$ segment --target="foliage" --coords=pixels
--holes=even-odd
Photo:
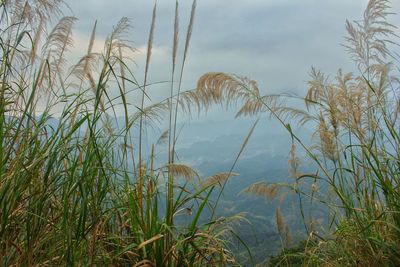
[[[357,74],[345,73],[340,69],[333,81],[317,69],[312,68],[308,92],[304,98],[305,110],[285,105],[285,98],[300,99],[296,96],[280,95],[270,95],[262,96],[255,81],[240,76],[222,73],[208,73],[199,79],[198,87],[209,101],[234,103],[237,98],[244,100],[237,115],[258,115],[267,113],[278,120],[291,135],[293,147],[299,146],[317,166],[314,173],[300,173],[298,160],[293,150],[290,154],[290,168],[295,180],[291,185],[281,185],[298,194],[300,199],[307,197],[313,201],[325,204],[331,213],[330,223],[332,236],[305,248],[305,266],[312,259],[318,265],[339,266],[348,265],[355,266],[396,265],[400,264],[400,233],[399,156],[400,152],[399,119],[399,104],[398,55],[395,51],[398,44],[394,26],[387,21],[387,16],[391,14],[389,10],[389,0],[370,0],[361,21],[346,22],[347,34],[345,47],[356,64]],[[290,124],[294,123],[314,127],[313,144],[310,148],[296,134]],[[257,183],[244,190],[267,197],[275,194],[275,187],[264,183]],[[313,218],[303,218],[307,232],[313,235],[317,234]],[[283,233],[283,216],[277,209],[277,224],[279,232]],[[306,184],[311,185],[309,190],[304,189]]]
[[[189,167],[175,161],[176,126],[178,110],[186,105],[184,96],[195,92],[181,90],[183,69],[188,53],[196,6],[194,0],[187,32],[177,89],[174,82],[179,30],[178,6],[176,2],[170,97],[157,103],[150,103],[148,77],[153,45],[157,6],[155,4],[149,34],[143,83],[140,83],[128,65],[134,50],[126,37],[130,27],[128,18],[121,19],[105,42],[103,53],[93,52],[96,30],[94,25],[86,54],[74,65],[67,65],[68,52],[73,42],[72,31],[75,17],[61,17],[64,3],[60,0],[1,1],[0,71],[0,265],[7,266],[109,265],[116,266],[194,266],[235,264],[234,257],[227,249],[226,236],[230,235],[231,227],[239,218],[210,218],[204,222],[205,211],[210,207],[210,194],[218,189],[214,182],[199,183],[197,173]],[[169,128],[159,141],[148,148],[144,144],[146,128],[161,120],[169,120]],[[167,163],[156,167],[155,151],[164,141],[168,140]],[[185,223],[176,224],[176,216],[185,216]],[[117,118],[117,109],[124,113],[122,121]],[[231,174],[225,174],[224,179],[228,179]],[[140,103],[137,107],[131,101]]]

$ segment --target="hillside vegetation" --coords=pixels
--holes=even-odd
[[[234,262],[233,256],[226,248],[230,225],[239,218],[218,218],[214,215],[205,223],[200,223],[200,214],[211,208],[208,201],[211,192],[219,190],[214,186],[231,175],[228,171],[200,181],[198,174],[189,167],[175,162],[176,126],[178,111],[196,104],[200,110],[207,103],[198,100],[196,92],[183,92],[180,87],[191,36],[196,5],[194,0],[184,40],[183,58],[177,59],[179,28],[178,3],[176,9],[171,74],[170,97],[157,103],[149,103],[147,79],[152,52],[157,7],[155,4],[149,32],[145,68],[141,74],[131,72],[129,58],[134,50],[127,38],[130,25],[128,18],[122,18],[105,41],[103,53],[92,52],[96,33],[95,23],[86,52],[76,64],[67,63],[68,51],[73,43],[72,30],[75,17],[62,17],[63,2],[58,0],[33,1],[2,1],[0,8],[1,85],[0,99],[0,266],[80,266],[84,265],[139,266],[193,266],[229,264]],[[169,128],[160,137],[158,142],[148,147],[144,145],[146,129],[162,120],[169,122]],[[155,166],[156,149],[165,142],[168,146],[167,161],[160,166]],[[174,221],[176,216],[186,216],[185,224],[177,225]],[[122,122],[116,117],[117,109],[124,114]],[[178,59],[182,67],[176,70]],[[140,83],[136,76],[143,77]]]
[[[221,217],[218,210],[224,190],[231,177],[236,176],[235,168],[257,125],[263,123],[263,115],[274,117],[290,135],[289,172],[292,180],[281,182],[261,181],[244,188],[242,193],[272,200],[279,197],[282,204],[274,210],[278,235],[272,243],[282,249],[282,253],[261,263],[277,266],[400,266],[400,138],[398,117],[400,110],[396,28],[387,21],[390,16],[389,0],[370,0],[360,21],[346,22],[347,35],[345,47],[358,70],[352,74],[339,70],[333,79],[313,67],[306,97],[290,95],[261,95],[256,82],[246,77],[222,72],[207,73],[198,79],[196,90],[182,90],[182,79],[189,51],[197,4],[194,0],[184,34],[180,33],[179,5],[176,1],[171,50],[170,81],[163,84],[168,90],[168,97],[158,102],[152,101],[149,77],[157,12],[155,3],[149,26],[145,65],[142,73],[134,72],[130,65],[136,51],[127,37],[131,27],[128,18],[122,18],[107,38],[102,53],[92,51],[97,28],[95,23],[84,55],[74,64],[68,62],[76,18],[63,15],[64,3],[60,0],[4,1],[0,5],[0,265],[5,266],[226,266],[254,265],[253,252],[240,236],[238,224],[248,221],[244,213]],[[192,114],[207,110],[213,103],[239,107],[236,116],[248,116],[257,118],[225,172],[202,176],[192,168],[180,162],[175,149],[179,134],[178,123],[181,112]],[[283,205],[285,198],[296,198],[302,226],[307,234],[304,241],[294,244]],[[167,125],[158,139],[147,145],[147,128]],[[295,124],[314,130],[311,146],[297,134]],[[298,150],[312,161],[312,167],[301,171]],[[308,211],[321,206],[330,217],[323,225],[319,216]],[[305,104],[304,109],[286,104],[298,100]],[[239,242],[244,252],[238,254],[231,249]],[[159,151],[165,151],[164,160],[160,164]],[[182,39],[182,52],[178,53],[178,43]]]

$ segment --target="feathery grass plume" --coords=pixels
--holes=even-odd
[[[288,247],[289,246],[291,241],[291,237],[289,229],[284,219],[280,209],[281,208],[277,207],[275,212],[277,228],[282,240],[284,247]]]
[[[65,88],[63,78],[63,66],[66,62],[65,55],[73,44],[72,33],[72,29],[75,22],[76,18],[71,16],[67,16],[62,18],[53,29],[47,38],[47,40],[44,46],[44,50],[47,50],[49,54],[51,54],[52,59],[53,71],[53,78],[49,87],[52,88],[54,85],[57,78],[58,78],[60,85],[61,89],[65,92]]]
[[[30,60],[32,64],[34,64],[37,57],[37,51],[40,43],[41,37],[43,33],[44,27],[44,17],[43,19],[40,15],[39,23],[35,31],[32,43],[32,48],[30,54]]]
[[[61,19],[54,27],[47,37],[45,44],[43,46],[43,50],[45,51],[57,53],[55,58],[61,58],[66,51],[67,48],[72,46],[73,40],[71,36],[72,28],[74,24],[77,19],[71,16],[66,16]],[[44,53],[42,56],[45,57]]]
[[[298,176],[298,171],[300,163],[300,158],[297,156],[296,151],[296,145],[292,140],[291,150],[290,148],[288,163],[289,169],[289,173],[290,177],[295,178],[299,177]]]
[[[127,62],[130,58],[124,57],[125,53],[135,52],[135,50],[132,46],[131,41],[128,40],[128,33],[131,28],[130,20],[126,17],[122,17],[114,28],[111,34],[107,39],[106,51],[105,53],[110,56],[108,58],[113,69],[120,68],[119,72],[125,72],[125,69],[129,71],[129,68],[127,68]],[[127,81],[124,77],[125,73],[124,76],[119,77],[121,80],[122,85]],[[137,81],[134,81],[134,84],[137,85]],[[152,55],[147,55],[150,57]]]
[[[327,157],[329,159],[334,162],[338,159],[338,148],[335,141],[335,134],[333,130],[328,128],[327,124],[326,124],[324,119],[321,116],[318,130],[318,134],[320,139],[321,146],[320,144],[320,149],[323,155]]]
[[[95,42],[97,25],[97,21],[95,21],[90,37],[86,55],[82,57],[79,61],[73,68],[72,72],[76,78],[77,77],[80,82],[80,84],[76,86],[80,92],[82,90],[82,86],[85,84],[86,80],[88,80],[91,88],[94,93],[96,85],[92,73],[92,69],[96,68],[96,61],[100,61],[100,55],[92,52],[94,43]]]
[[[335,132],[335,135],[337,135],[338,124],[342,118],[339,108],[340,103],[336,101],[341,92],[341,88],[334,85],[330,84],[322,73],[314,68],[312,68],[310,75],[312,79],[309,82],[309,89],[307,93],[306,100],[306,105],[308,108],[312,105],[316,104],[320,106],[324,112],[323,111],[322,116],[327,117],[331,126],[332,126]]]
[[[165,168],[169,174],[170,173],[173,177],[181,177],[188,181],[191,181],[199,178],[199,176],[196,171],[195,171],[190,167],[186,165],[182,164],[178,164],[172,163],[167,165],[166,164]]]
[[[198,109],[202,107],[207,108],[212,104],[224,104],[228,106],[240,103],[242,105],[235,117],[255,115],[268,111],[267,105],[276,108],[280,106],[280,96],[276,95],[269,95],[261,96],[256,82],[246,77],[228,74],[220,72],[213,72],[211,73],[206,73],[200,77],[197,84],[197,88],[195,92],[190,92],[182,97],[185,101],[181,103],[184,110],[190,112],[191,106],[194,106]]]
[[[285,105],[283,100],[277,98],[274,102],[269,102],[272,103],[270,108],[275,114],[281,118],[282,122],[289,122],[293,121],[293,123],[295,123],[299,126],[303,126],[308,123],[312,122],[316,120],[316,116],[308,111],[301,110],[297,108],[290,107]],[[265,101],[261,101],[264,102],[265,104]]]
[[[239,92],[242,88],[242,83],[238,80],[231,76],[227,74],[219,72],[214,73],[207,73],[200,77],[197,83],[197,89],[199,93],[202,97],[201,99],[205,104],[210,103],[220,103],[224,101],[237,101],[237,97],[234,97],[239,94]],[[229,102],[226,104],[230,104]]]
[[[214,103],[221,103],[226,102],[229,106],[231,103],[231,101],[237,101],[237,95],[241,88],[241,82],[233,77],[225,73],[219,72],[213,73],[206,73],[200,77],[197,83],[197,88],[196,92],[198,95],[194,96],[193,101],[198,105],[196,106],[203,105],[207,108],[210,105]],[[191,97],[190,95],[187,97]]]
[[[231,177],[237,176],[240,174],[231,172],[232,173],[228,173],[224,172],[226,173],[218,173],[208,177],[201,183],[204,188],[217,185],[221,186]]]
[[[278,184],[262,182],[258,182],[252,184],[246,188],[242,191],[244,193],[251,194],[256,196],[265,198],[271,201],[276,197],[279,191],[279,186]]]
[[[47,95],[46,100],[51,103],[56,96],[59,90],[65,91],[62,70],[62,66],[65,62],[65,54],[72,45],[72,41],[71,34],[73,25],[76,18],[72,17],[63,17],[55,26],[47,37],[46,40],[41,49],[41,57],[37,57],[41,59],[41,68],[43,68],[43,73],[38,84],[40,93]],[[56,80],[60,82],[60,87],[56,92],[55,87]],[[34,45],[40,45],[39,40],[37,40],[38,43]],[[31,63],[34,64],[34,59]]]
[[[168,102],[164,101],[162,102],[155,103],[145,107],[143,110],[136,111],[135,113],[131,115],[129,119],[131,123],[139,123],[139,128],[140,126],[140,120],[142,117],[142,125],[148,125],[152,123],[156,124],[158,122],[162,121],[163,116],[164,118],[164,114],[168,109]]]
[[[9,14],[9,24],[14,26],[19,23],[23,24],[31,29],[46,28],[51,21],[51,18],[56,17],[62,14],[61,8],[65,6],[64,1],[60,0],[34,0],[30,1],[5,1],[5,5],[3,6],[3,10]],[[39,28],[39,24],[42,24]]]
[[[278,229],[279,234],[281,234],[285,231],[286,225],[285,220],[283,218],[282,213],[280,208],[278,206],[275,211],[276,221],[276,225]]]
[[[346,38],[347,44],[344,45],[358,66],[363,75],[369,75],[369,69],[375,64],[380,64],[384,63],[384,60],[389,53],[387,45],[394,42],[388,38],[395,35],[394,26],[387,22],[386,17],[390,14],[389,9],[389,0],[372,0],[374,1],[369,1],[362,20],[352,22],[346,21],[346,27],[348,34]]]
[[[156,143],[156,145],[159,145],[166,144],[169,136],[169,130],[167,130],[163,132],[158,139]]]
[[[183,66],[186,61],[186,56],[187,58],[190,43],[193,30],[194,21],[195,17],[197,2],[197,0],[192,1],[192,5],[189,23],[186,36],[184,52],[184,57],[182,63]],[[184,68],[181,68],[181,72],[183,69]],[[182,75],[181,76],[182,78]]]
[[[177,0],[176,2],[175,8],[174,23],[174,33],[173,44],[172,63],[172,73],[174,73],[175,72],[176,60],[177,53],[179,40],[179,5]],[[174,75],[171,76],[174,77]]]
[[[93,26],[89,41],[89,42],[85,59],[84,60],[83,72],[87,75],[89,75],[90,74],[89,69],[89,62],[90,56],[92,53],[94,42],[95,42],[97,25],[97,20],[96,20]]]

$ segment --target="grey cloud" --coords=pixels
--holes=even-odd
[[[340,45],[344,40],[346,19],[352,20],[361,18],[367,0],[359,1],[337,0],[326,1],[316,0],[305,0],[301,1],[285,0],[199,0],[197,10],[194,31],[188,60],[185,71],[184,88],[193,88],[198,77],[207,71],[222,71],[246,75],[258,81],[261,88],[268,92],[290,91],[302,94],[306,87],[307,73],[311,66],[315,66],[328,73],[335,73],[338,68],[343,67],[345,71],[353,71],[353,64],[349,61],[344,48]],[[131,38],[138,47],[146,43],[153,2],[148,0],[116,0],[112,1],[102,0],[88,0],[84,1],[70,0],[69,5],[79,19],[76,30],[81,33],[89,34],[94,21],[98,19],[99,36],[106,36],[121,17],[126,16],[132,19],[133,28]],[[158,14],[155,39],[155,47],[166,49],[166,53],[153,59],[151,69],[151,81],[170,80],[170,48],[172,41],[172,30],[175,0],[158,0]],[[181,27],[181,40],[183,40],[190,11],[191,1],[180,1]],[[157,97],[161,99],[167,90],[159,87]],[[394,2],[395,11],[399,9],[399,2]],[[140,71],[141,62],[137,62],[139,67],[134,69]],[[395,22],[400,20],[397,15]]]

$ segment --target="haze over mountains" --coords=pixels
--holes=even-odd
[[[283,198],[278,194],[275,200],[269,201],[265,198],[256,197],[242,192],[245,188],[256,182],[281,183],[291,183],[294,179],[289,177],[288,168],[288,156],[290,149],[290,136],[284,128],[276,120],[264,118],[256,127],[250,139],[233,171],[239,175],[230,178],[224,190],[217,212],[222,216],[233,216],[244,212],[248,221],[241,224],[236,230],[239,235],[251,249],[256,262],[264,260],[266,256],[274,255],[281,249],[282,243],[277,231],[275,214],[276,208],[280,207],[291,230],[294,242],[304,238],[304,228],[298,206],[298,199],[296,194],[286,194],[282,191]],[[198,121],[193,120],[183,127],[177,147],[177,153],[179,160],[192,166],[203,178],[216,173],[229,171],[255,119],[243,118],[233,121],[211,120]],[[310,130],[305,128],[295,130],[305,141],[310,135]],[[326,213],[319,211],[317,206],[314,206],[314,216],[326,219]],[[301,167],[303,171],[310,171],[313,167],[306,161],[301,161]],[[237,252],[242,254],[247,260],[245,249],[238,243]],[[300,149],[299,156],[303,154]]]

